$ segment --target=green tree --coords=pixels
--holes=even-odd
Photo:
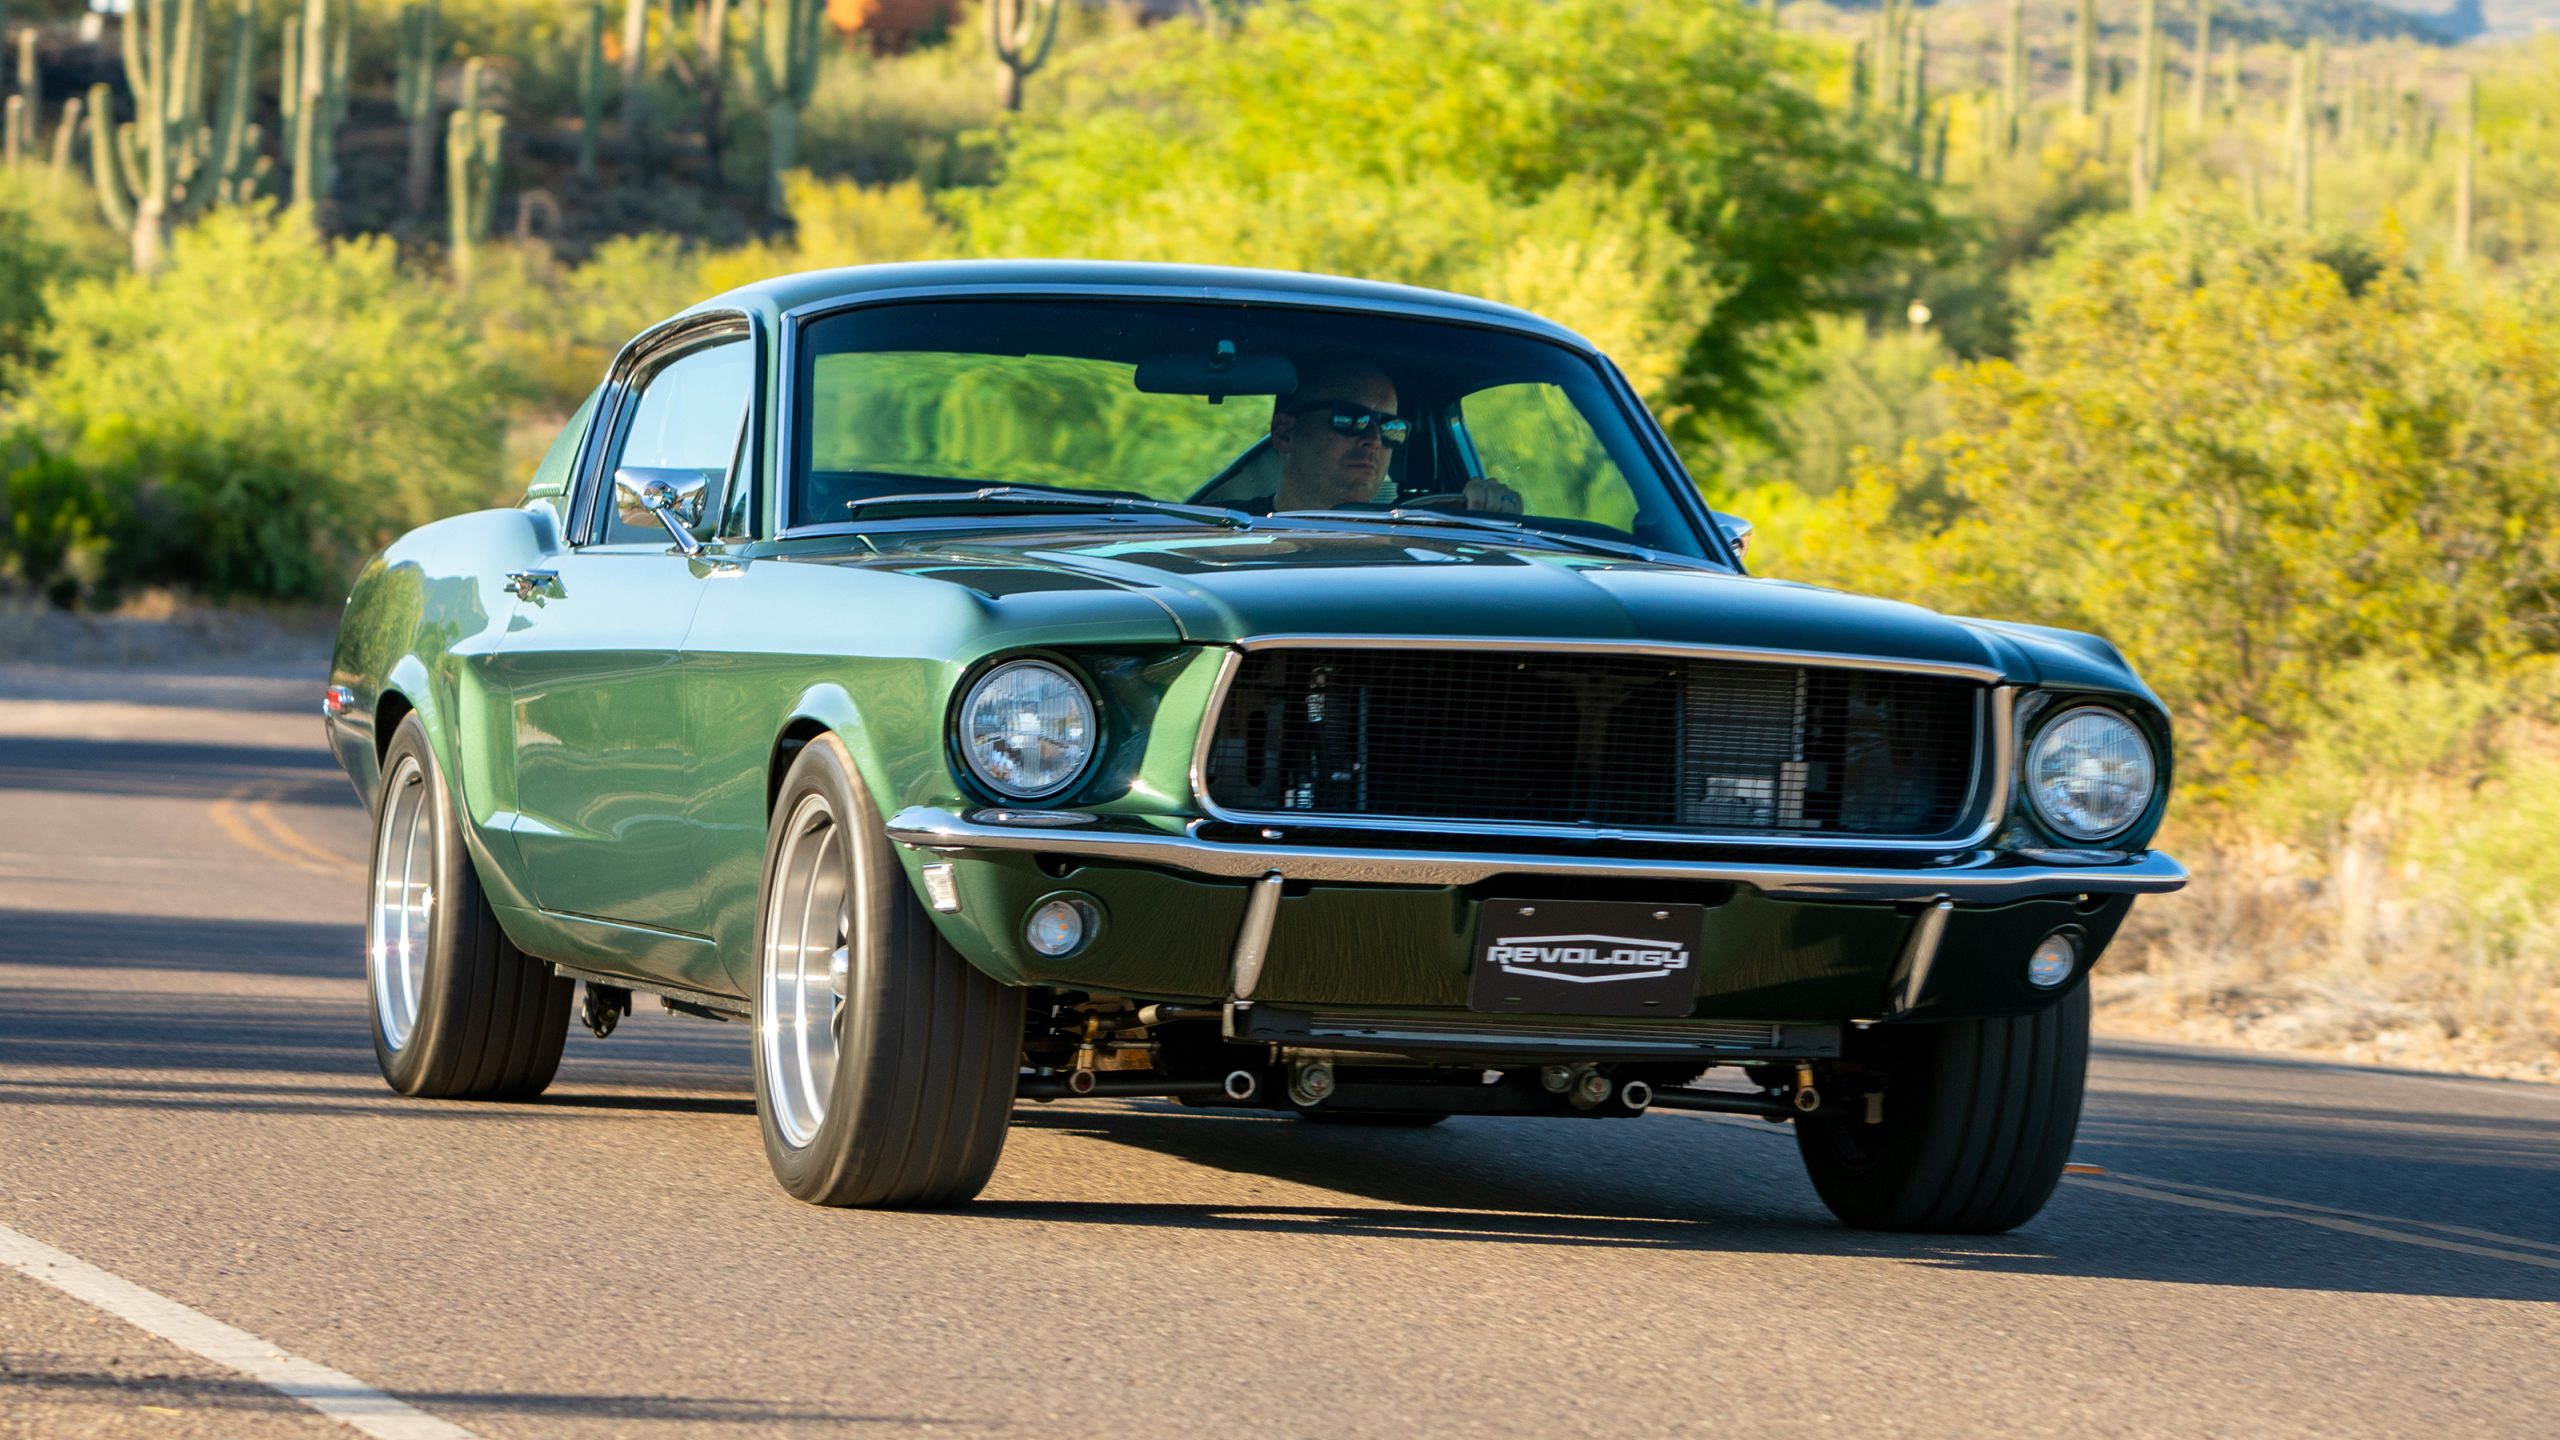
[[[1159,26],[1060,60],[1055,107],[1038,108],[1010,130],[1001,174],[992,189],[943,196],[979,253],[1224,261],[1349,272],[1468,290],[1543,307],[1619,349],[1657,404],[1703,417],[1748,417],[1765,400],[1767,367],[1818,311],[1852,304],[1859,274],[1932,235],[1927,187],[1891,159],[1880,134],[1833,113],[1813,93],[1826,51],[1779,34],[1737,7],[1664,5],[1631,0],[1497,0],[1381,6],[1354,0],[1310,0],[1255,11],[1253,24],[1221,39],[1196,26]]]

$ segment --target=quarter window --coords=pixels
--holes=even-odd
[[[600,386],[585,399],[541,458],[529,482],[528,496],[563,495],[569,488],[578,453],[583,443],[603,390]]]

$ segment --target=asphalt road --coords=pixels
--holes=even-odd
[[[2560,1089],[2126,1044],[2103,1046],[2077,1155],[2108,1173],[2072,1179],[2032,1225],[1996,1240],[1901,1239],[1842,1231],[1816,1203],[1781,1127],[1671,1113],[1625,1122],[1459,1120],[1427,1132],[1341,1130],[1138,1103],[1027,1104],[986,1198],[951,1213],[832,1213],[789,1202],[770,1181],[756,1140],[744,1029],[643,1011],[608,1041],[574,1034],[558,1085],[538,1104],[403,1101],[375,1076],[360,986],[362,811],[319,747],[315,679],[115,674],[0,664],[0,1226],[297,1356],[484,1437],[944,1431],[1033,1435],[2053,1434],[2560,1435]],[[351,1434],[305,1405],[0,1264],[0,1436]]]

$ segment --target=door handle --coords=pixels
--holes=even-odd
[[[505,588],[520,599],[531,599],[539,592],[550,590],[557,593],[557,571],[545,569],[529,569],[508,572]]]

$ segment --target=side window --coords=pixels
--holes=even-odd
[[[673,473],[667,479],[699,478],[703,484],[703,515],[723,516],[733,467],[738,462],[753,377],[753,347],[745,337],[734,337],[688,352],[655,370],[645,380],[606,472],[607,490],[599,510],[598,542],[606,544],[663,544],[668,539],[661,525],[631,526],[621,523],[610,488],[613,473],[630,467]]]
[[[543,455],[532,475],[527,492],[527,499],[565,494],[570,484],[576,460],[603,392],[600,385],[582,403]]]
[[[1499,481],[1520,493],[1526,514],[1592,524],[1624,533],[1635,521],[1632,487],[1582,412],[1560,387],[1542,382],[1493,386],[1466,396],[1456,408],[1458,427],[1473,455],[1475,472]]]

